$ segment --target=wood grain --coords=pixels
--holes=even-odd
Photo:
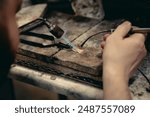
[[[66,14],[60,13],[51,13],[48,18],[50,22],[54,22],[59,26],[66,31],[66,37],[76,45],[80,47],[84,50],[82,54],[80,54],[69,49],[62,47],[59,46],[61,45],[55,45],[52,36],[48,31],[48,29],[44,26],[39,27],[27,33],[28,34],[21,35],[21,42],[19,46],[18,56],[19,55],[28,57],[28,59],[24,57],[19,57],[16,59],[23,59],[21,60],[22,62],[24,58],[24,66],[30,62],[30,64],[33,60],[35,65],[36,63],[39,67],[35,67],[38,69],[44,63],[44,66],[50,69],[51,68],[55,69],[57,71],[61,71],[61,73],[83,77],[79,80],[85,80],[85,78],[97,81],[101,81],[102,69],[102,60],[101,55],[102,53],[100,48],[99,47],[100,43],[102,40],[102,34],[100,34],[91,38],[87,39],[90,36],[100,31],[112,28],[118,22],[116,21],[104,21],[100,22],[99,20],[92,19],[79,16],[71,16]],[[32,43],[37,43],[33,46]],[[26,42],[26,41],[31,43],[23,43]],[[33,63],[30,67],[34,66]],[[44,72],[47,72],[46,68]],[[63,41],[60,42],[65,44]],[[42,62],[37,62],[40,61]]]

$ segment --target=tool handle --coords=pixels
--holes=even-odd
[[[19,32],[20,34],[31,30],[43,24],[43,21],[41,19],[37,19],[33,21],[28,23],[29,24],[24,25],[19,28]]]
[[[128,34],[139,33],[150,33],[150,28],[131,28],[131,29]],[[116,29],[110,29],[110,31],[112,34],[115,30]]]
[[[150,28],[132,28],[131,32],[132,31],[134,33],[150,33]]]
[[[54,35],[57,39],[60,39],[64,34],[63,28],[62,30],[59,26],[55,25],[52,25],[54,26],[49,28],[49,32]]]

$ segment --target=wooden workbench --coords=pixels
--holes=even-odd
[[[121,20],[115,20],[111,21],[106,20],[102,21],[87,18],[79,16],[74,16],[66,14],[56,12],[54,13],[50,13],[48,16],[49,21],[56,23],[59,26],[66,31],[67,37],[76,45],[82,48],[85,51],[81,54],[77,53],[68,48],[64,44],[58,45],[54,44],[53,36],[48,32],[48,30],[45,26],[41,26],[25,34],[20,36],[21,40],[15,64],[10,71],[10,77],[20,81],[24,82],[46,89],[55,91],[58,93],[66,95],[71,95],[79,99],[102,99],[103,94],[102,87],[102,78],[101,80],[102,72],[102,60],[101,56],[102,52],[99,46],[102,40],[103,33],[97,35],[90,38],[89,37],[94,34],[100,31],[106,30],[115,27]],[[137,75],[133,80],[138,79],[142,75]],[[132,89],[132,91],[136,88]],[[133,87],[133,85],[130,86]]]
[[[91,19],[79,16],[73,16],[61,13],[56,12],[54,13],[50,13],[48,16],[49,21],[50,21],[56,24],[66,31],[66,35],[70,41],[84,50],[85,51],[81,54],[80,54],[71,50],[72,49],[67,49],[65,43],[63,41],[61,42],[65,44],[55,44],[52,36],[48,31],[48,29],[44,26],[40,26],[37,28],[23,35],[21,35],[21,41],[16,62],[17,64],[21,65],[37,70],[43,71],[48,73],[52,73],[56,75],[62,75],[66,77],[71,78],[93,84],[94,85],[99,82],[97,81],[101,81],[101,71],[102,65],[100,43],[102,41],[102,37],[104,33],[99,34],[90,38],[89,37],[94,34],[100,31],[106,30],[114,27],[119,21],[101,21],[93,19]]]

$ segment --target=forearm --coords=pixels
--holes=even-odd
[[[131,99],[130,91],[129,90],[128,85],[128,81],[125,79],[129,79],[127,77],[129,76],[125,74],[125,72],[120,71],[122,70],[117,70],[116,68],[116,71],[113,67],[113,70],[111,69],[112,70],[108,69],[104,69],[103,73],[103,77],[104,91],[104,99],[111,99],[109,100],[117,99],[119,100],[120,99],[122,100]]]
[[[0,70],[1,76],[2,76],[6,75],[8,71],[10,66],[13,62],[14,61],[17,49],[19,40],[19,36],[16,23],[15,18],[15,16],[8,16],[10,17],[3,15],[3,20],[0,21],[0,56],[1,54],[0,61]]]
[[[9,70],[10,66],[14,61],[18,45],[19,40],[19,36],[16,22],[15,15],[16,13],[19,9],[21,5],[21,0],[0,0],[0,83],[5,79]]]
[[[117,27],[115,31],[110,35],[109,36],[108,34],[106,38],[104,38],[103,53],[103,72],[104,92],[104,99],[131,99],[131,98],[130,92],[128,87],[129,75],[130,77],[138,66],[142,59],[145,57],[146,53],[146,49],[144,43],[146,38],[144,34],[140,33],[136,33],[131,35],[128,35],[132,27],[131,23],[126,21]]]

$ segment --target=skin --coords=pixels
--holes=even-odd
[[[0,61],[0,81],[3,81],[5,78],[9,70],[10,66],[14,61],[18,45],[19,41],[19,35],[16,22],[15,15],[16,13],[19,9],[21,4],[21,0],[0,0],[0,56],[1,54]]]
[[[132,99],[130,93],[128,86],[129,77],[130,77],[137,68],[140,63],[142,60],[146,55],[146,51],[144,43],[145,41],[145,34],[137,33],[131,35],[127,37],[127,35],[131,28],[131,23],[129,22],[125,22],[119,26],[118,27],[110,36],[109,34],[105,35],[103,43],[102,42],[101,46],[103,49],[103,73],[104,93],[104,99]]]

